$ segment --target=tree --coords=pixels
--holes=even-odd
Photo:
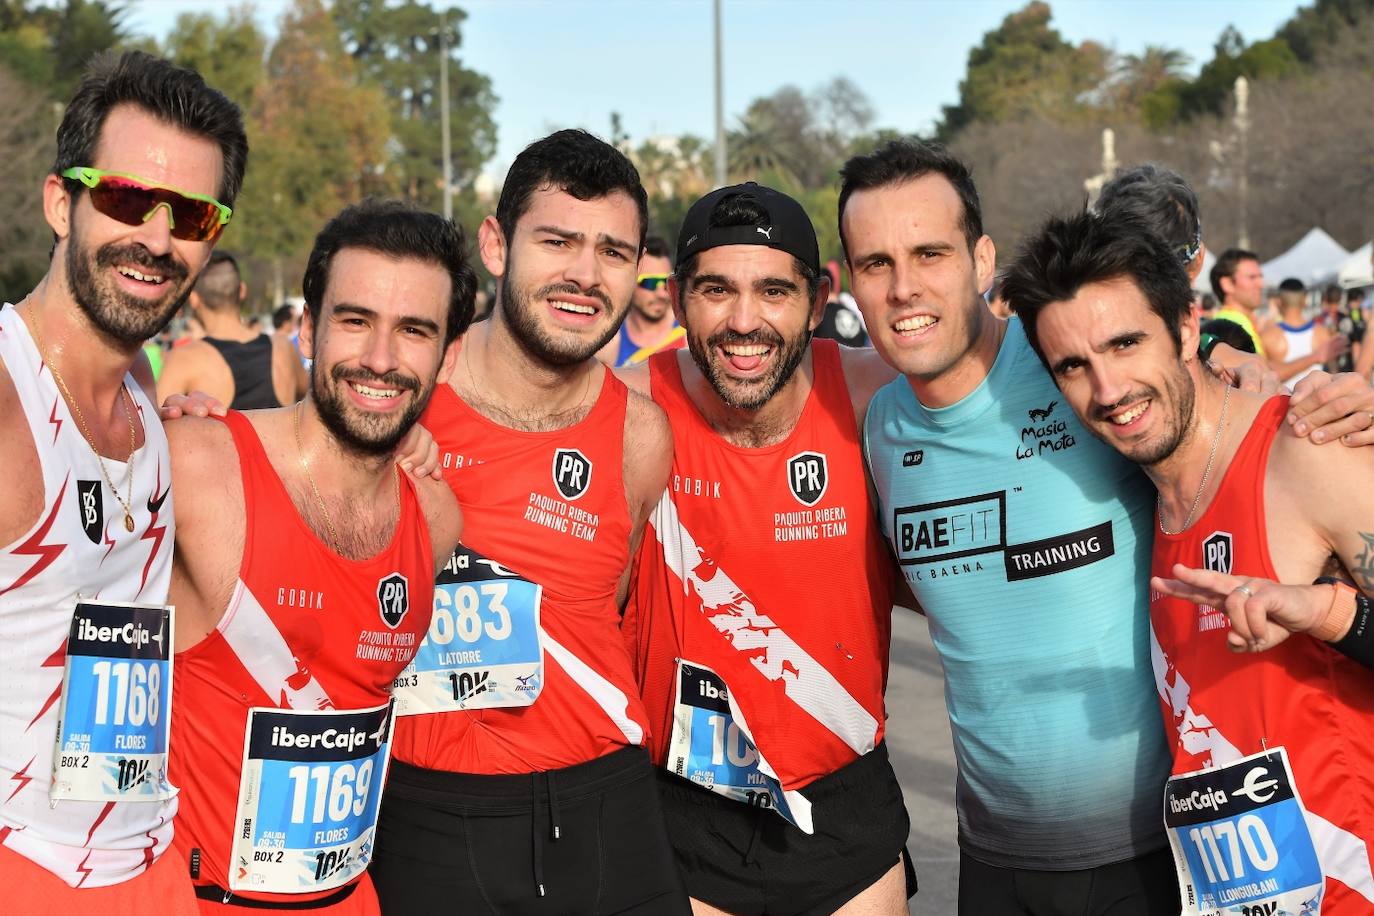
[[[51,233],[41,214],[41,186],[51,162],[51,139],[59,112],[42,94],[36,92],[0,65],[0,97],[7,100],[0,108],[0,210],[9,215],[0,224],[0,301],[14,302],[34,287],[46,269],[47,253],[52,241]]]
[[[267,39],[255,22],[252,7],[245,4],[230,9],[223,20],[207,14],[184,13],[179,15],[165,42],[164,55],[178,64],[194,69],[202,75],[208,84],[218,89],[247,112],[252,106],[254,91],[264,77]]]
[[[1308,66],[1316,65],[1326,49],[1340,41],[1347,34],[1359,34],[1362,26],[1367,39],[1370,18],[1374,13],[1374,0],[1317,0],[1312,6],[1299,8],[1294,15],[1275,35],[1287,44],[1299,61]]]
[[[386,177],[396,192],[437,210],[442,196],[443,169],[439,103],[439,64],[440,30],[445,34],[449,51],[451,163],[455,183],[468,190],[495,150],[496,130],[491,113],[497,101],[488,78],[462,66],[457,52],[461,44],[461,24],[467,15],[455,7],[438,12],[427,3],[410,0],[395,6],[380,0],[336,0],[332,11],[344,44],[363,82],[379,87],[389,103],[392,141]]]
[[[223,244],[244,248],[272,266],[271,299],[275,302],[300,273],[287,268],[301,267],[318,230],[345,205],[362,197],[387,162],[388,119],[384,97],[378,88],[359,85],[351,58],[343,48],[337,28],[320,0],[299,0],[283,17],[279,35],[269,57],[264,81],[258,88],[248,130],[251,152],[243,192],[235,210],[243,216],[230,224]]]
[[[1203,66],[1195,80],[1178,88],[1180,117],[1188,118],[1203,114],[1219,114],[1229,101],[1236,78],[1243,75],[1252,80],[1280,78],[1297,73],[1302,66],[1283,38],[1274,38],[1247,46],[1238,30],[1229,25],[1214,45],[1214,58]]]
[[[970,51],[965,79],[959,85],[959,104],[945,107],[939,134],[946,139],[976,121],[997,123],[1025,117],[1048,118],[1058,121],[1072,118],[1091,108],[1093,91],[1106,84],[1110,55],[1102,46],[1089,41],[1075,48],[1050,26],[1051,10],[1047,3],[1036,1],[1007,16],[999,27],[985,34],[982,43]]]
[[[0,10],[0,61],[15,75],[56,99],[70,98],[92,55],[124,44],[128,36],[123,21],[125,10],[120,4],[103,0],[67,0],[61,8],[32,4],[24,0],[6,0]]]

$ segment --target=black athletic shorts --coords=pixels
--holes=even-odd
[[[542,916],[590,916],[594,914],[690,914],[690,909],[667,842],[652,769],[644,749],[629,747],[590,762],[558,770],[515,776],[472,775],[430,771],[393,760],[381,806],[375,857],[369,867],[384,914],[423,916],[430,914],[538,914]]]
[[[738,916],[808,914],[829,914],[873,884],[898,863],[909,833],[909,820],[898,781],[893,773],[885,744],[880,744],[874,751],[800,790],[812,804],[814,834],[809,836],[770,809],[753,807],[711,792],[667,771],[659,770],[659,788],[671,843],[690,896]],[[907,897],[916,893],[916,877],[906,856]]]
[[[1126,861],[1075,871],[1046,871],[998,867],[983,863],[961,851],[959,881],[959,911],[962,916],[983,916],[988,913],[1003,916],[1178,916],[1182,909],[1171,850],[1167,845],[1160,850]]]

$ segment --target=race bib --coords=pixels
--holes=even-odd
[[[436,579],[431,625],[414,658],[394,682],[397,715],[404,715],[531,705],[542,690],[544,655],[540,627],[541,587],[497,563],[459,545]]]
[[[1324,879],[1284,748],[1274,748],[1221,767],[1172,777],[1166,785],[1164,815],[1179,878],[1185,916],[1205,916],[1290,913],[1319,916],[1324,892]]]
[[[710,668],[679,660],[672,733],[665,766],[669,771],[713,792],[753,806],[771,809],[809,835],[813,832],[810,802],[800,792],[784,790],[774,771],[758,751],[742,714],[731,697],[723,680]]]
[[[178,791],[167,780],[167,756],[170,715],[173,631],[171,608],[78,599],[68,636],[50,797],[53,802],[66,799],[92,801],[154,801],[172,797]]]
[[[232,847],[229,889],[281,893],[300,893],[329,890],[351,882],[365,870],[372,856],[379,800],[385,779],[393,718],[389,704],[361,711],[297,711],[253,707],[249,712]]]

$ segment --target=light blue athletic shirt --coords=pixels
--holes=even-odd
[[[865,420],[864,444],[880,503],[884,529],[912,589],[928,615],[932,638],[941,659],[959,777],[956,793],[961,849],[978,859],[998,866],[1050,870],[1084,869],[1137,857],[1163,846],[1162,791],[1171,766],[1149,658],[1148,597],[1154,490],[1139,470],[1084,430],[1032,350],[1020,322],[1013,318],[989,376],[962,401],[943,409],[922,408],[904,377],[877,392]]]

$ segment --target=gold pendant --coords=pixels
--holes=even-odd
[[[124,524],[126,531],[131,533],[134,531],[135,527],[134,521],[131,515],[125,512]]]

